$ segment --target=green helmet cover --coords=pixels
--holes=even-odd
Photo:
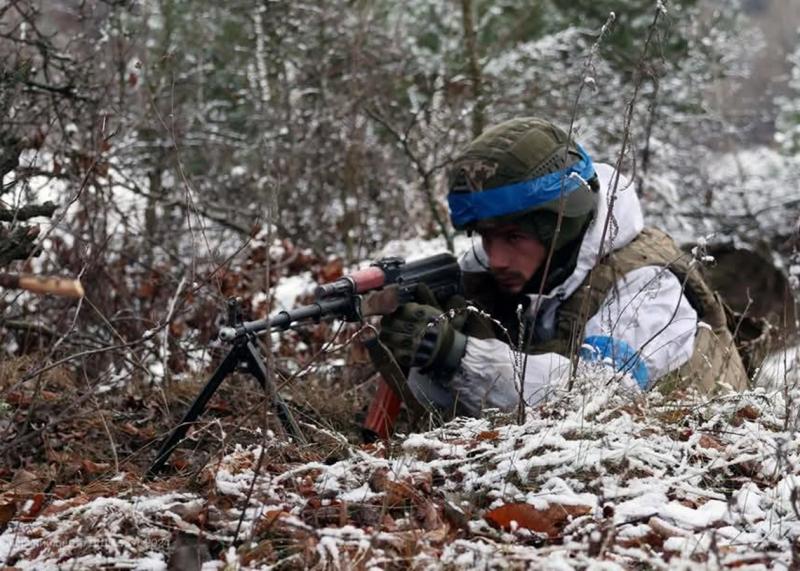
[[[549,121],[531,117],[513,119],[490,128],[470,143],[455,159],[449,173],[449,192],[480,192],[535,179],[565,169],[581,160],[582,155],[576,143],[561,129]],[[533,234],[546,245],[558,249],[572,242],[584,232],[596,208],[598,198],[596,176],[588,184],[583,184],[577,189],[548,202],[532,207],[521,206],[520,210],[494,218],[483,220],[463,229],[482,231],[497,225],[511,223],[517,224],[525,231]],[[557,236],[556,230],[559,213],[563,216]]]

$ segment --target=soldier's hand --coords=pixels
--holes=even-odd
[[[390,315],[384,316],[381,322],[380,340],[393,354],[398,363],[404,367],[420,367],[423,372],[448,373],[455,369],[463,355],[466,343],[466,337],[458,331],[438,307],[422,303],[412,302],[403,305]]]
[[[448,314],[447,319],[452,327],[460,331],[463,327],[468,315],[466,309],[468,304],[463,296],[457,294],[450,297],[442,303],[437,300],[435,296],[428,286],[424,284],[419,284],[415,291],[415,301],[421,304],[428,305],[437,308],[441,308],[440,314]]]

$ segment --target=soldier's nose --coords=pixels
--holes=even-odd
[[[489,264],[492,269],[506,269],[509,265],[510,259],[506,252],[501,248],[497,247],[493,247],[490,252],[487,252],[489,259]]]

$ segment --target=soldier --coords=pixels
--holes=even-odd
[[[522,396],[527,404],[534,405],[569,378],[572,360],[598,361],[628,374],[619,376],[637,390],[670,389],[692,385],[707,393],[745,388],[749,380],[726,323],[725,311],[719,299],[704,282],[694,259],[680,250],[666,233],[645,226],[635,186],[608,164],[594,164],[587,152],[552,122],[536,118],[518,118],[492,127],[468,145],[453,163],[449,178],[449,209],[454,228],[476,234],[473,249],[461,257],[466,299],[501,323],[505,331],[468,312],[452,320],[441,318],[442,310],[424,296],[383,318],[380,338],[400,365],[410,369],[408,384],[420,402],[462,414],[479,415],[484,408],[514,409]],[[521,388],[514,364],[522,362],[518,350],[528,352]]]

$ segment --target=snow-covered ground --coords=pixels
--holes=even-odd
[[[688,396],[679,401],[665,401],[656,394],[633,399],[596,370],[579,378],[573,390],[530,412],[522,425],[500,414],[486,419],[459,419],[426,433],[402,436],[389,447],[354,447],[328,433],[312,431],[323,444],[306,450],[270,437],[263,448],[239,449],[205,468],[198,493],[184,492],[185,482],[167,481],[145,485],[129,477],[114,495],[86,490],[78,496],[46,505],[38,514],[29,501],[30,517],[13,520],[0,538],[0,560],[19,569],[104,568],[165,569],[202,553],[205,569],[307,568],[328,569],[414,568],[547,569],[796,569],[800,561],[800,440],[796,435],[800,390],[756,391],[708,400]],[[319,447],[338,448],[338,461],[325,461]]]

